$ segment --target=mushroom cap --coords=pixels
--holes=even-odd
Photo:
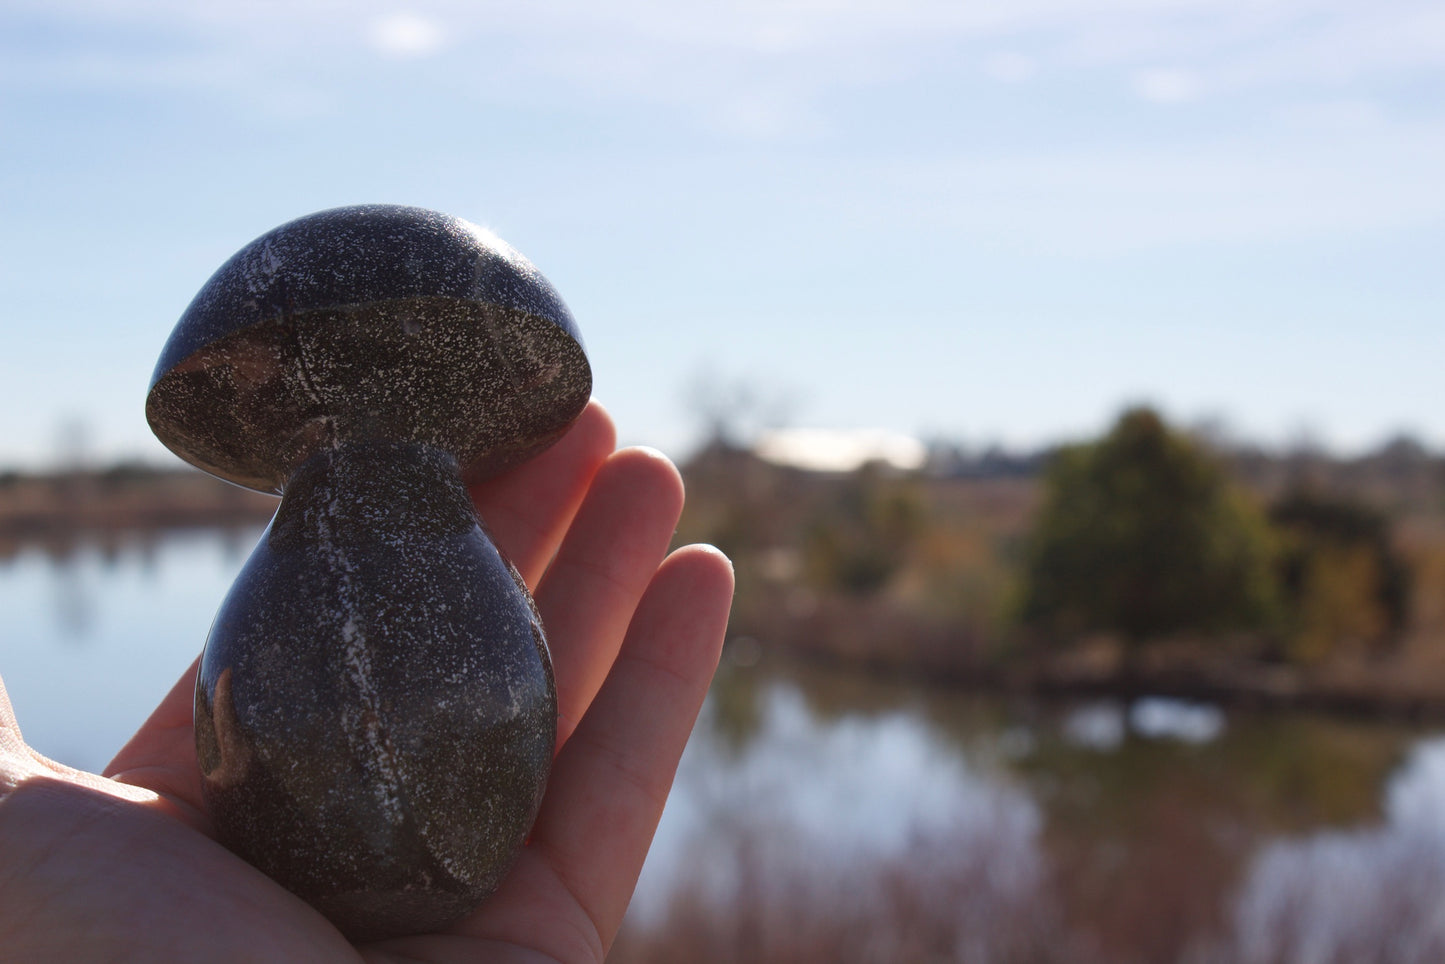
[[[576,323],[555,289],[525,258],[489,232],[463,220],[417,207],[365,205],[318,212],[280,226],[240,250],[210,278],[183,314],[160,355],[147,398],[146,416],[155,434],[172,451],[207,472],[252,489],[280,493],[296,467],[321,446],[371,439],[420,442],[441,448],[455,456],[470,481],[497,473],[532,456],[558,439],[586,405],[591,393],[591,371]]]

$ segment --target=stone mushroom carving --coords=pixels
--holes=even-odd
[[[205,798],[220,841],[321,911],[352,939],[373,939],[440,928],[472,910],[495,888],[526,838],[543,793],[555,741],[556,697],[547,645],[532,599],[479,520],[464,484],[514,466],[556,441],[587,405],[591,371],[574,321],[552,286],[518,253],[482,229],[456,218],[407,206],[359,206],[311,214],[269,232],[238,252],[203,287],[164,346],[147,398],[147,419],[158,437],[183,459],[234,484],[283,495],[277,513],[222,604],[207,640],[196,688],[195,730]]]

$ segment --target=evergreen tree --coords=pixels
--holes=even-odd
[[[1268,528],[1260,513],[1229,483],[1221,467],[1189,439],[1168,429],[1156,412],[1141,408],[1125,412],[1106,437],[1097,443],[1062,449],[1047,472],[1045,503],[1030,542],[1023,617],[1035,625],[1065,634],[1093,631],[1118,632],[1133,646],[1152,637],[1183,632],[1210,632],[1263,627],[1273,618],[1276,594],[1271,567]]]

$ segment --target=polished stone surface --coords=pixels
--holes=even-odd
[[[320,212],[283,225],[246,246],[213,275],[183,314],[160,356],[147,401],[147,418],[160,440],[182,457],[213,474],[248,487],[279,494],[295,468],[319,447],[357,437],[423,441],[454,453],[470,481],[507,469],[558,439],[591,397],[591,371],[574,319],[554,289],[529,262],[499,239],[464,221],[421,209],[375,205]]]
[[[319,909],[354,939],[434,929],[469,911],[493,890],[525,838],[543,792],[555,738],[555,695],[542,627],[518,578],[481,529],[449,455],[416,445],[360,444],[319,452],[298,471],[279,510],[215,618],[196,685],[196,729],[205,798],[223,842]]]
[[[590,396],[591,372],[573,320],[551,286],[514,250],[467,222],[412,208],[369,206],[325,212],[289,223],[250,244],[217,272],[184,314],[162,354],[147,402],[147,418],[162,441],[193,464],[240,485],[284,494],[277,514],[216,615],[196,683],[196,739],[207,806],[222,842],[324,913],[351,939],[367,940],[439,929],[474,908],[494,890],[524,843],[544,791],[555,739],[556,693],[543,629],[526,586],[491,541],[464,484],[515,465],[558,439]]]

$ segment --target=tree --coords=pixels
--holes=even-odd
[[[1379,653],[1403,631],[1408,615],[1410,587],[1409,568],[1391,543],[1389,523],[1383,514],[1357,501],[1296,489],[1271,506],[1270,518],[1280,534],[1284,548],[1279,557],[1280,582],[1290,610],[1288,656],[1301,662],[1318,661],[1344,646]]]
[[[1138,407],[1125,412],[1101,442],[1061,449],[1047,473],[1045,502],[1030,541],[1024,602],[1024,620],[1064,635],[1090,631],[1117,632],[1134,647],[1148,638],[1183,632],[1211,632],[1264,627],[1274,618],[1275,596],[1268,529],[1262,515],[1230,483],[1219,464],[1186,437],[1171,431],[1154,411]]]
[[[830,499],[820,508],[804,532],[802,543],[804,571],[815,588],[857,596],[867,596],[883,589],[904,564],[926,527],[927,509],[919,495],[907,481],[888,478],[876,465],[866,466],[848,476]]]

